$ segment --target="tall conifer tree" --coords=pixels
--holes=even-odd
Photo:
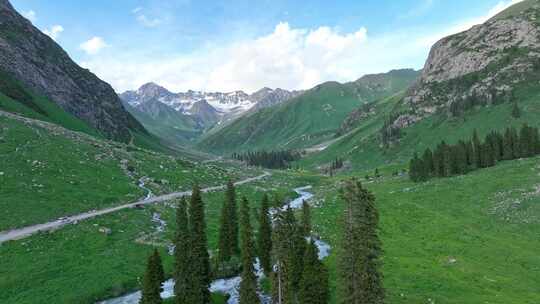
[[[347,182],[341,192],[341,196],[346,205],[344,217],[344,225],[342,243],[342,252],[339,263],[338,270],[340,278],[340,303],[347,304],[383,304],[385,293],[382,284],[382,275],[380,271],[381,263],[380,259],[382,254],[381,243],[378,237],[378,213],[374,203],[375,199],[373,195],[363,187],[356,179]]]
[[[241,205],[240,220],[241,243],[242,265],[242,271],[241,276],[242,280],[240,284],[239,293],[240,296],[239,301],[240,304],[252,304],[261,303],[257,293],[257,279],[254,272],[255,250],[252,227],[250,221],[250,210],[247,199],[243,197]]]
[[[272,263],[271,259],[272,245],[272,226],[269,209],[269,200],[266,194],[263,197],[261,205],[261,210],[259,216],[259,228],[257,241],[257,245],[259,259],[262,267],[264,271],[267,276],[272,272]]]
[[[204,204],[202,200],[199,185],[194,185],[190,202],[189,214],[190,212],[189,224],[189,228],[191,235],[191,239],[190,243],[191,247],[191,277],[190,296],[189,303],[197,303],[206,304],[210,303],[210,293],[208,289],[210,284],[210,268],[209,257],[206,233],[205,210]]]
[[[301,225],[302,233],[304,237],[307,237],[311,235],[312,228],[311,223],[311,214],[310,205],[304,200],[302,203],[302,210]]]
[[[303,269],[302,278],[300,283],[299,300],[299,304],[328,304],[330,292],[329,294],[328,272],[325,266],[318,258],[318,250],[312,239],[307,246],[303,260]]]
[[[188,224],[187,203],[184,197],[178,204],[176,211],[176,224],[177,228],[174,242],[175,246],[174,255],[174,270],[173,275],[175,282],[174,291],[176,304],[189,304],[188,300],[190,299],[189,288],[193,285],[190,283],[191,277],[191,238]]]
[[[162,282],[160,277],[163,270],[158,268],[161,266],[159,265],[155,255],[155,250],[148,258],[146,270],[143,278],[142,295],[139,304],[162,304],[162,299],[160,295],[161,291],[161,286]]]

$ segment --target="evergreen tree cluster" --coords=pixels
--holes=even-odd
[[[336,157],[326,169],[325,167],[325,173],[331,176],[333,176],[334,172],[342,168],[343,168],[344,164],[343,160],[341,158],[337,157]]]
[[[298,222],[292,209],[288,209],[279,213],[276,217],[274,226],[273,243],[273,259],[275,264],[274,271],[272,275],[272,291],[273,303],[292,304],[318,304],[328,303],[329,299],[329,293],[328,272],[325,266],[318,258],[318,250],[310,236],[311,224],[309,205],[304,202],[303,204],[301,220]]]
[[[209,289],[211,277],[209,257],[206,233],[205,208],[201,196],[201,190],[196,184],[193,189],[188,208],[185,200],[181,201],[177,209],[177,231],[175,239],[175,266],[174,273],[175,285],[174,290],[176,303],[180,304],[195,303],[207,304],[210,303],[210,294]]]
[[[263,151],[240,153],[233,153],[231,158],[241,161],[246,162],[250,166],[257,166],[272,169],[286,169],[290,167],[289,163],[300,159],[301,155],[297,152],[289,150],[285,150],[283,151]]]
[[[338,265],[338,272],[340,279],[340,303],[347,304],[384,304],[385,292],[382,283],[381,265],[382,247],[378,234],[379,215],[375,205],[375,198],[368,190],[364,189],[359,181],[353,179],[347,182],[341,192],[341,196],[346,205],[343,219],[344,225],[341,247],[342,247]]]
[[[384,146],[388,146],[391,142],[400,138],[401,136],[401,129],[393,125],[393,124],[396,120],[402,113],[393,113],[386,118],[383,126],[380,130],[381,136],[381,140]]]
[[[433,151],[428,147],[420,157],[417,152],[409,162],[409,175],[412,181],[419,182],[425,181],[433,177],[446,177],[464,174],[476,169],[485,168],[495,166],[498,161],[530,157],[540,154],[540,138],[538,128],[534,128],[524,124],[518,133],[514,128],[510,127],[505,130],[504,134],[494,131],[490,132],[481,142],[475,129],[471,139],[466,141],[460,140],[456,145],[450,145],[442,141]]]
[[[450,114],[455,117],[459,117],[468,111],[476,107],[480,107],[485,106],[489,103],[492,104],[500,104],[506,102],[513,102],[513,107],[517,109],[517,103],[514,97],[513,91],[500,91],[495,89],[491,89],[486,96],[469,95],[456,100],[450,104],[449,109]],[[479,80],[473,79],[474,83]]]

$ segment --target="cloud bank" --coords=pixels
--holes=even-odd
[[[325,81],[351,81],[365,74],[383,72],[391,69],[408,67],[421,68],[431,45],[441,38],[467,29],[476,24],[481,23],[520,0],[500,2],[486,14],[469,20],[464,20],[444,28],[423,30],[405,29],[390,33],[371,36],[366,28],[362,27],[350,32],[343,32],[336,28],[322,26],[313,29],[293,28],[286,22],[278,23],[271,33],[256,38],[236,42],[226,45],[208,46],[193,53],[163,56],[143,56],[124,52],[120,55],[97,56],[80,63],[111,83],[118,92],[138,87],[147,82],[153,81],[175,91],[191,89],[229,91],[241,89],[251,92],[265,86],[292,89],[307,89]],[[141,15],[143,9],[137,9],[133,13]]]

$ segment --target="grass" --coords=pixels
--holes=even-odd
[[[384,247],[384,281],[388,294],[388,303],[427,303],[429,298],[435,303],[537,303],[540,299],[540,261],[537,256],[540,249],[537,237],[540,232],[540,198],[537,193],[540,170],[539,158],[499,163],[496,167],[473,172],[465,176],[435,180],[422,184],[411,183],[407,178],[388,177],[391,170],[381,168],[384,177],[365,186],[375,193],[381,217],[381,236]],[[97,300],[121,294],[139,287],[138,279],[144,270],[144,262],[152,243],[160,246],[167,273],[171,272],[172,259],[165,252],[165,246],[172,237],[174,229],[174,211],[167,203],[140,210],[128,210],[70,226],[50,234],[37,235],[25,240],[6,243],[0,247],[0,267],[5,273],[0,279],[0,302],[21,304],[30,303],[92,303]],[[312,209],[314,230],[332,245],[331,255],[325,261],[330,268],[333,297],[332,303],[336,303],[336,259],[339,253],[340,218],[343,206],[337,195],[339,184],[345,176],[330,179],[299,171],[277,172],[270,179],[239,187],[237,195],[247,197],[256,209],[263,194],[277,195],[281,199],[291,199],[294,195],[290,189],[311,184],[316,195],[314,202],[318,207]],[[216,248],[219,216],[224,193],[210,193],[203,196],[207,208],[208,232],[210,248]],[[165,234],[155,234],[151,217],[157,211],[168,224]],[[112,234],[107,236],[99,232],[99,227],[112,228]],[[519,205],[511,204],[517,199],[521,200]]]
[[[136,186],[140,177],[148,177],[148,187],[158,194],[188,189],[196,182],[204,186],[222,184],[230,177],[239,179],[247,175],[254,176],[260,173],[256,170],[241,170],[233,166],[223,168],[210,164],[199,164],[183,159],[113,142],[99,140],[85,135],[73,133],[59,127],[45,127],[33,122],[27,123],[7,117],[0,117],[0,173],[0,200],[3,205],[0,220],[0,231],[49,221],[59,217],[134,201],[143,196],[143,191]],[[133,179],[129,176],[126,168],[132,168]]]
[[[470,138],[475,128],[481,137],[493,130],[504,131],[505,127],[513,126],[518,128],[524,123],[534,126],[540,126],[540,106],[537,101],[540,97],[540,93],[537,88],[524,90],[517,96],[522,115],[518,120],[511,117],[512,104],[506,103],[473,109],[461,117],[450,118],[444,113],[431,116],[402,130],[403,134],[399,141],[388,148],[382,148],[378,133],[384,122],[385,113],[390,113],[399,106],[400,96],[398,95],[379,101],[376,106],[377,115],[364,121],[354,130],[321,152],[310,155],[298,162],[299,167],[314,168],[320,165],[329,163],[338,157],[350,162],[354,170],[362,170],[371,169],[382,166],[406,164],[415,152],[422,153],[427,147],[434,148],[442,139],[449,143],[454,143],[461,139]]]
[[[278,106],[264,109],[238,119],[222,129],[211,134],[202,140],[198,147],[212,152],[225,154],[250,150],[298,149],[311,146],[332,138],[347,116],[354,110],[364,103],[388,96],[406,88],[417,75],[415,71],[398,71],[379,75],[373,78],[360,80],[352,83],[342,84],[335,82],[329,82],[321,84],[299,96]]]
[[[139,288],[139,281],[144,271],[146,257],[152,249],[151,243],[157,245],[161,251],[166,271],[172,273],[172,257],[166,254],[166,245],[172,238],[174,231],[174,210],[168,203],[142,209],[132,209],[71,225],[55,232],[36,235],[24,240],[9,242],[0,246],[0,268],[2,272],[0,279],[0,303],[94,303],[99,300],[120,295]],[[263,194],[267,192],[283,199],[292,198],[291,188],[302,186],[314,179],[310,176],[283,176],[278,172],[279,179],[271,180],[272,188],[264,182],[238,187],[238,195],[247,197],[254,208],[258,206]],[[210,248],[216,248],[219,215],[223,199],[223,192],[202,195],[207,207],[208,232]],[[165,234],[153,234],[155,224],[151,220],[153,212],[158,212],[168,224]],[[100,227],[110,228],[112,232],[109,236],[99,232]]]
[[[383,270],[389,303],[485,303],[538,303],[540,299],[540,261],[537,256],[540,249],[537,237],[540,232],[540,197],[538,193],[540,168],[538,164],[540,158],[500,163],[497,167],[478,171],[466,176],[435,180],[422,184],[413,184],[405,178],[386,178],[364,186],[374,192],[381,217],[381,236],[385,253]],[[325,202],[322,207],[313,211],[316,227],[324,239],[328,239],[335,249],[339,241],[340,230],[338,225],[342,212],[342,205],[335,192],[330,189],[322,192]],[[335,287],[337,250],[333,250],[327,262],[331,270],[334,293],[332,303],[336,303]],[[522,202],[516,205],[507,203],[517,201]]]

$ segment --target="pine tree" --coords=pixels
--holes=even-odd
[[[174,242],[175,246],[174,255],[174,270],[173,274],[175,282],[174,291],[176,304],[188,304],[190,298],[189,291],[190,293],[189,287],[192,286],[190,282],[191,276],[191,255],[190,234],[188,224],[187,203],[184,197],[177,206],[176,213],[176,224],[177,228]]]
[[[519,139],[520,153],[520,157],[526,157],[530,156],[530,150],[531,152],[530,144],[531,140],[530,135],[529,128],[527,124],[524,124],[521,129],[520,132]]]
[[[516,119],[521,117],[521,110],[520,110],[518,105],[517,102],[514,102],[512,106],[512,113],[511,113],[513,118],[517,118]]]
[[[452,156],[450,147],[443,141],[441,144],[442,148],[443,162],[443,167],[442,176],[447,177],[452,175]]]
[[[482,166],[482,152],[481,143],[478,136],[476,128],[473,133],[472,143],[474,152],[473,157],[474,166],[477,168],[481,168]]]
[[[250,210],[247,199],[243,197],[241,205],[240,219],[241,241],[242,267],[242,272],[241,276],[242,280],[240,284],[239,293],[240,296],[239,301],[240,304],[251,304],[260,303],[260,300],[257,294],[257,279],[254,273],[254,268],[253,264],[255,259],[255,249],[252,235],[253,235],[252,227],[250,223]]]
[[[155,267],[157,272],[156,274],[160,283],[160,285],[165,282],[166,277],[165,276],[164,270],[161,258],[157,249],[154,249],[153,255],[154,259]]]
[[[160,276],[163,270],[160,270],[155,255],[155,250],[148,258],[146,271],[143,280],[142,292],[142,296],[139,302],[141,304],[161,304],[162,300],[160,295],[161,291],[161,280]]]
[[[433,154],[431,150],[432,149],[427,148],[424,152],[422,158],[424,168],[424,172],[426,175],[428,177],[433,175],[435,170],[434,167],[433,158]]]
[[[468,169],[474,165],[474,150],[472,142],[469,139],[466,143],[466,151],[467,169]]]
[[[533,131],[533,139],[534,155],[536,155],[540,154],[540,134],[538,128],[534,128]]]
[[[218,262],[224,262],[229,261],[231,257],[239,253],[238,242],[238,229],[236,195],[234,184],[231,180],[228,181],[226,192],[226,198],[222,208],[220,222],[218,246]]]
[[[513,153],[513,146],[514,146],[512,133],[510,128],[506,128],[504,136],[503,147],[503,159],[506,160],[510,160],[514,158]]]
[[[299,293],[299,304],[326,304],[329,300],[329,295],[328,272],[325,266],[318,258],[318,250],[312,239],[307,246],[303,261],[303,270]]]
[[[279,213],[276,218],[274,233],[273,248],[274,258],[276,262],[276,272],[273,278],[273,294],[275,301],[285,304],[297,303],[299,283],[302,277],[303,263],[302,261],[306,244],[305,238],[303,237],[302,232],[294,216],[293,210],[289,208]]]
[[[303,201],[302,204],[302,213],[301,222],[302,236],[307,237],[311,235],[312,228],[311,223],[311,213],[309,204],[305,201]]]
[[[374,203],[375,199],[373,195],[363,187],[356,179],[347,182],[340,195],[346,204],[342,242],[342,254],[339,262],[338,271],[340,278],[340,303],[353,304],[377,304],[384,303],[384,289],[382,285],[382,275],[380,271],[381,263],[380,259],[382,252],[381,243],[378,237],[378,213]]]
[[[190,243],[191,247],[191,284],[188,289],[190,290],[190,298],[188,303],[197,303],[206,304],[210,303],[210,293],[208,289],[210,284],[210,268],[206,234],[205,209],[204,204],[202,200],[199,185],[194,185],[190,202],[189,214],[190,212],[189,227],[191,235]]]
[[[259,215],[259,228],[257,241],[258,243],[258,254],[261,265],[264,271],[267,276],[272,272],[272,263],[271,259],[272,243],[272,225],[269,210],[269,200],[266,194],[263,197],[261,207],[261,211]]]
[[[419,182],[420,180],[420,161],[418,157],[418,155],[415,151],[414,155],[409,164],[409,175],[410,179],[414,182]]]

